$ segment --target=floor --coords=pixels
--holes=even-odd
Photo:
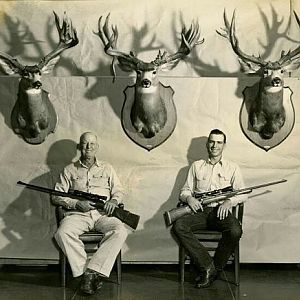
[[[60,287],[58,266],[21,266],[3,265],[0,269],[0,300],[53,300],[97,299],[114,300],[187,300],[191,299],[222,300],[242,299],[247,300],[295,300],[300,299],[300,265],[276,264],[271,265],[257,264],[241,264],[240,287],[229,282],[233,280],[233,272],[230,266],[211,287],[200,290],[195,288],[192,282],[193,276],[188,266],[186,273],[186,282],[181,286],[178,282],[177,265],[122,265],[122,284],[117,286],[115,272],[111,273],[111,278],[105,282],[101,290],[91,296],[81,295],[78,289],[78,280],[69,277],[66,288]]]

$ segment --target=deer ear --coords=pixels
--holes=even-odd
[[[9,75],[17,74],[21,74],[21,70],[13,64],[8,60],[4,58],[0,58],[0,65],[5,73]]]
[[[52,59],[41,69],[41,73],[43,74],[47,74],[51,73],[54,67],[60,58],[60,56],[57,56]]]
[[[163,64],[159,66],[159,69],[162,71],[168,71],[172,69],[177,66],[178,62],[179,64],[180,59],[176,59],[178,60],[174,60]]]
[[[251,74],[256,73],[261,69],[261,65],[248,61],[243,60],[240,58],[238,58],[239,62],[240,63],[242,72],[246,74]]]
[[[284,71],[288,71],[287,72],[296,70],[297,69],[300,67],[300,56],[299,58],[294,60],[290,63],[287,65],[283,67]]]

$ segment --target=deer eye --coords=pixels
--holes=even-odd
[[[29,77],[29,72],[25,71],[24,71],[22,75],[24,77]]]
[[[265,69],[263,72],[263,74],[267,76],[269,74],[269,70]]]
[[[280,71],[283,75],[284,71],[284,70],[280,70]]]
[[[139,77],[142,73],[140,70],[137,70],[136,72]]]
[[[157,71],[155,70],[151,73],[154,75],[158,74],[157,73]]]

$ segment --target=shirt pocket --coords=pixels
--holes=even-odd
[[[228,174],[223,174],[219,173],[218,176],[219,184],[220,188],[225,188],[223,187],[231,186],[231,176],[227,175]]]
[[[87,184],[87,180],[85,176],[78,175],[74,175],[72,178],[72,188],[76,190],[81,190],[85,188]]]
[[[109,177],[104,173],[95,173],[97,174],[93,174],[90,179],[90,186],[94,187],[105,188],[109,188]]]
[[[195,175],[196,180],[196,187],[195,185],[196,190],[202,191],[203,190],[207,190],[209,187],[209,176],[203,172],[200,172]]]

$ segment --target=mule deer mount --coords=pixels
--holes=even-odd
[[[290,97],[292,92],[288,87],[284,87],[284,73],[297,69],[300,65],[300,46],[293,50],[286,53],[282,50],[280,59],[273,62],[264,60],[259,56],[249,55],[243,52],[239,45],[239,41],[236,35],[235,18],[235,10],[230,23],[224,9],[224,21],[226,27],[216,32],[229,41],[234,52],[238,57],[241,69],[245,74],[256,74],[261,77],[258,84],[250,88],[249,87],[244,90],[244,99],[240,114],[240,122],[242,129],[245,134],[253,143],[267,151],[273,147],[281,143],[290,133],[294,125],[295,117],[294,109]],[[296,13],[294,12],[295,17],[299,26],[300,22]]]
[[[24,140],[31,144],[39,144],[43,142],[50,132],[54,132],[57,124],[57,115],[53,106],[50,100],[48,92],[42,89],[42,84],[41,80],[42,74],[50,73],[59,59],[61,52],[78,44],[77,34],[66,14],[64,14],[61,27],[59,16],[54,12],[56,26],[59,36],[59,42],[56,48],[43,58],[38,64],[31,66],[21,64],[18,60],[5,53],[0,52],[0,64],[5,73],[9,75],[17,74],[22,77],[20,78],[17,99],[11,115],[11,122],[14,132],[23,136]]]
[[[150,62],[145,62],[137,58],[133,52],[125,53],[118,50],[116,46],[118,37],[118,30],[116,26],[109,27],[109,20],[110,14],[108,14],[102,26],[102,16],[99,18],[97,35],[99,36],[104,46],[105,53],[113,57],[112,66],[116,58],[121,69],[128,72],[135,71],[136,75],[136,81],[134,85],[126,88],[124,92],[126,97],[122,110],[122,126],[127,135],[136,143],[149,151],[162,143],[172,134],[177,122],[176,109],[173,100],[173,91],[171,87],[164,86],[159,80],[158,75],[159,71],[171,70],[183,59],[188,55],[195,46],[204,42],[204,39],[200,40],[199,24],[193,22],[187,31],[184,26],[181,33],[181,44],[176,53],[168,55],[166,51],[163,52],[159,51],[156,59]]]

